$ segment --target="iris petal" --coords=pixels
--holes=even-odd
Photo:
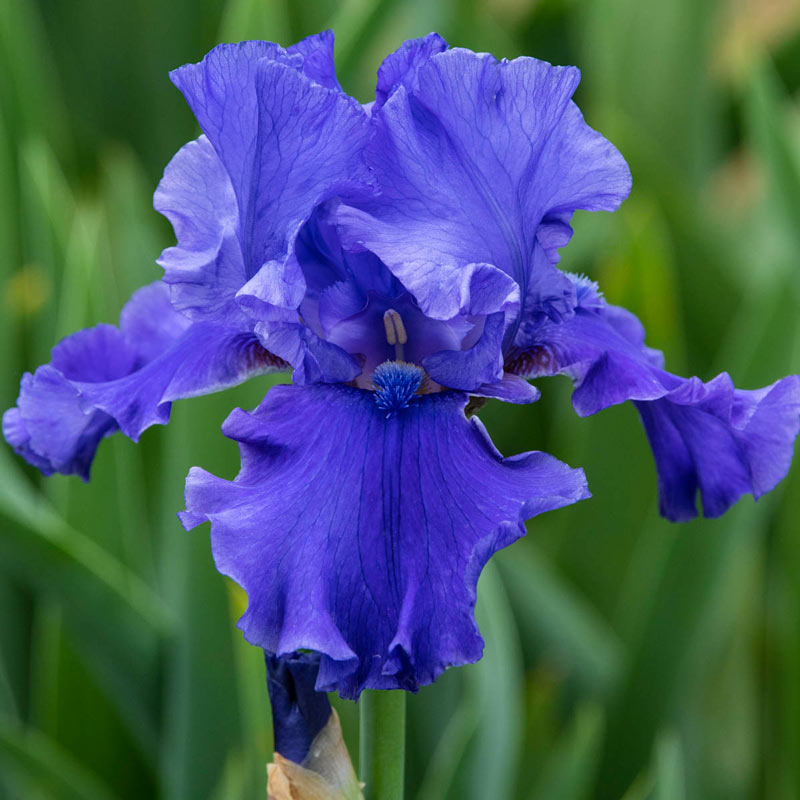
[[[318,34],[312,35],[287,48],[287,54],[300,54],[303,58],[302,70],[304,74],[324,87],[341,91],[341,87],[337,79],[334,58],[334,36],[333,31],[327,30]]]
[[[174,220],[177,210],[191,218],[176,226],[180,249],[190,254],[209,253],[209,247],[199,249],[190,228],[198,229],[220,251],[223,243],[236,250],[228,238],[233,227],[241,255],[225,252],[224,268],[217,277],[209,267],[184,275],[184,290],[197,303],[198,290],[191,285],[199,283],[213,311],[235,285],[240,305],[254,315],[273,307],[297,309],[306,287],[294,253],[295,238],[316,205],[352,184],[359,185],[368,178],[361,160],[361,148],[368,134],[367,116],[359,104],[340,91],[332,69],[332,37],[321,33],[287,50],[263,41],[217,46],[200,63],[185,65],[170,75],[183,93],[220,163],[214,163],[209,153],[195,149],[177,157],[164,177],[156,205]],[[186,196],[201,190],[206,182],[211,190],[209,197],[186,203]],[[177,254],[168,251],[163,258],[171,268]],[[235,221],[231,210],[230,191],[235,198]],[[206,164],[193,166],[190,156],[197,162],[202,154]],[[167,279],[174,283],[176,277],[171,269]],[[230,190],[220,172],[227,173]],[[218,211],[222,221],[212,219]]]
[[[390,95],[397,87],[402,86],[409,90],[413,90],[416,85],[416,81],[419,70],[432,56],[447,49],[448,45],[442,37],[435,33],[431,33],[424,37],[406,41],[397,50],[386,57],[379,68],[375,102],[373,108],[373,112],[382,107]]]
[[[538,513],[566,505],[588,496],[582,470],[573,470],[545,453],[533,452],[505,459],[496,451],[478,420],[464,418],[466,395],[454,392],[425,395],[388,417],[369,392],[346,386],[274,387],[254,414],[236,410],[225,423],[224,433],[240,442],[242,469],[235,481],[225,481],[195,467],[187,479],[185,525],[189,527],[210,519],[213,552],[218,569],[236,580],[249,594],[249,608],[239,624],[248,640],[278,654],[306,648],[323,653],[318,686],[354,698],[365,688],[414,690],[434,680],[446,667],[478,660],[483,643],[474,622],[475,586],[488,557],[524,534],[523,521]]]
[[[445,320],[461,310],[466,267],[480,261],[498,268],[485,287],[498,294],[504,274],[518,284],[524,301],[530,285],[542,283],[541,271],[547,271],[551,282],[566,282],[552,266],[555,247],[568,239],[568,220],[575,208],[613,210],[630,190],[629,168],[613,146],[585,124],[571,98],[580,77],[577,69],[555,67],[528,57],[500,63],[489,55],[453,49],[431,55],[417,70],[410,86],[400,85],[373,116],[375,132],[365,151],[382,192],[342,207],[339,212],[345,241],[374,251],[414,295],[425,313]],[[537,247],[550,256],[534,264]]]
[[[168,218],[175,230],[177,245],[164,250],[157,262],[165,269],[164,281],[171,286],[171,296],[175,308],[193,319],[230,324],[237,319],[243,322],[246,316],[235,301],[236,293],[249,279],[238,234],[239,212],[231,181],[219,157],[205,135],[181,148],[168,165],[154,196],[154,208]]]
[[[684,521],[697,516],[696,497],[700,493],[706,517],[720,516],[746,492],[758,497],[774,488],[789,470],[795,438],[800,430],[800,376],[790,376],[762,389],[751,391],[737,390],[726,372],[706,383],[695,377],[685,379],[664,371],[662,354],[644,345],[644,330],[638,319],[627,310],[607,304],[591,282],[573,277],[579,303],[573,316],[566,320],[531,320],[521,328],[517,341],[518,352],[506,363],[507,370],[529,377],[564,373],[574,380],[573,407],[583,417],[631,399],[639,410],[657,463],[661,514],[672,521]]]
[[[23,377],[17,407],[6,412],[3,423],[4,436],[20,455],[49,475],[53,472],[75,473],[86,479],[97,447],[103,437],[120,430],[135,441],[146,427],[168,422],[171,400],[213,392],[238,383],[253,375],[287,368],[287,364],[262,348],[253,334],[208,323],[193,323],[170,306],[168,286],[156,282],[136,292],[121,313],[119,328],[104,324],[74,334],[55,346],[50,363]]]
[[[775,488],[787,473],[792,459],[793,444],[800,428],[800,376],[790,376],[760,390],[747,391],[735,389],[729,375],[723,373],[705,384],[695,377],[686,381],[659,400],[636,403],[656,459],[661,514],[674,521],[684,521],[697,516],[696,497],[699,490],[705,517],[719,517],[744,494],[751,493],[756,499]]]

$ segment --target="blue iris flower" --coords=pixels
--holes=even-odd
[[[163,282],[141,289],[123,310],[119,327],[101,326],[78,333],[56,346],[51,363],[24,377],[18,405],[4,415],[4,436],[23,457],[44,471],[86,476],[99,440],[118,429],[135,440],[147,426],[168,421],[170,401],[228,387],[255,374],[291,368],[293,383],[273,388],[255,411],[234,410],[222,430],[241,445],[242,470],[231,482],[194,467],[186,483],[186,528],[210,520],[215,565],[246,589],[250,604],[239,624],[248,640],[280,656],[303,648],[320,653],[316,687],[356,698],[364,688],[417,690],[448,667],[478,660],[483,644],[473,616],[477,579],[490,556],[523,535],[525,519],[588,497],[584,474],[539,451],[503,458],[476,417],[464,415],[470,396],[529,404],[540,394],[526,379],[565,373],[575,382],[573,405],[581,416],[631,399],[640,412],[657,464],[661,512],[672,521],[695,517],[698,493],[706,516],[720,515],[742,495],[767,493],[787,474],[800,421],[800,379],[794,375],[756,391],[736,390],[726,373],[706,383],[668,374],[633,314],[607,303],[595,284],[558,269],[559,248],[568,243],[575,209],[614,211],[630,191],[631,173],[617,149],[587,125],[572,99],[580,73],[526,57],[508,61],[448,46],[437,34],[406,43],[380,66],[375,101],[364,106],[342,92],[334,73],[332,34],[323,32],[287,49],[263,41],[221,46],[171,74],[201,125],[203,135],[182,148],[167,167],[154,204],[174,225],[178,243],[162,253]]]

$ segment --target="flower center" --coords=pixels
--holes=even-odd
[[[375,393],[375,400],[379,408],[385,410],[387,418],[393,414],[409,406],[422,383],[425,372],[418,366],[401,361],[387,361],[377,366],[372,375],[372,381]]]

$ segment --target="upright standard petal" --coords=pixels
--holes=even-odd
[[[374,393],[344,386],[274,387],[254,413],[235,411],[224,424],[224,433],[240,442],[242,469],[235,481],[225,481],[194,467],[187,480],[187,509],[181,517],[188,528],[209,519],[217,569],[236,580],[248,592],[249,606],[239,624],[248,640],[278,654],[309,648],[322,654],[317,687],[355,698],[365,688],[413,690],[434,680],[446,667],[478,660],[483,645],[473,617],[476,584],[482,568],[492,554],[524,534],[523,520],[588,496],[583,474],[538,451],[504,459],[494,448],[478,419],[463,416],[467,395],[451,392],[419,396],[388,414],[376,402]]]
[[[314,34],[287,48],[287,54],[300,54],[303,58],[302,72],[308,77],[327,88],[341,91],[341,87],[337,79],[334,58],[334,33],[329,29],[318,34]]]
[[[636,317],[624,309],[606,304],[594,283],[572,275],[579,301],[574,316],[565,321],[539,320],[522,325],[515,352],[510,355],[505,369],[529,378],[560,373],[569,375],[576,384],[572,405],[582,417],[627,400],[634,401],[641,417],[656,460],[661,514],[672,521],[684,521],[697,516],[696,499],[700,493],[705,517],[720,516],[744,494],[751,493],[756,499],[776,486],[789,470],[795,438],[800,430],[800,376],[790,376],[760,390],[737,390],[726,372],[704,384],[698,377],[683,379],[664,371],[661,353],[644,346],[644,330]]]
[[[435,33],[431,33],[424,37],[404,42],[397,50],[385,58],[378,70],[378,76],[375,101],[373,108],[373,112],[382,107],[393,91],[401,85],[411,92],[416,88],[417,75],[420,69],[433,55],[445,51],[448,47],[447,43],[442,37]]]
[[[260,115],[256,83],[259,68],[262,63],[278,62],[294,69],[302,68],[302,55],[291,56],[277,44],[259,41],[248,41],[235,44],[225,44],[215,47],[198,63],[185,65],[170,73],[171,80],[182,93],[229,175],[241,210],[242,219],[246,220],[253,201],[253,188],[257,180],[257,167],[259,158],[257,134],[259,129]]]
[[[100,439],[119,430],[134,440],[150,425],[168,422],[171,400],[209,393],[240,382],[248,377],[289,366],[262,348],[253,334],[208,323],[193,323],[170,306],[167,286],[159,281],[136,292],[120,314],[120,328],[102,324],[67,337],[53,349],[51,362],[23,376],[17,406],[5,412],[2,429],[7,440],[21,456],[45,473],[79,474],[86,481]]]
[[[585,124],[571,98],[579,79],[578,71],[527,58],[499,62],[491,56],[453,48],[430,56],[419,66],[409,86],[400,84],[373,117],[375,134],[367,149],[367,158],[382,192],[339,209],[346,243],[374,251],[414,295],[425,313],[437,318],[450,318],[460,311],[467,266],[480,262],[496,267],[496,274],[485,276],[484,284],[496,292],[507,275],[518,284],[524,301],[531,285],[553,284],[545,294],[559,296],[565,288],[564,280],[549,263],[557,258],[555,249],[569,238],[568,220],[575,208],[614,210],[628,193],[631,181],[627,165],[614,147]],[[535,264],[537,248],[549,257]],[[548,271],[547,280],[533,272]]]
[[[172,302],[175,308],[193,320],[229,324],[245,324],[246,316],[235,301],[236,294],[249,279],[239,235],[239,211],[236,198],[229,175],[208,138],[204,135],[182,147],[167,166],[154,196],[154,208],[170,220],[175,232],[177,244],[164,250],[157,262],[164,270],[164,282],[170,285]]]
[[[298,307],[305,291],[304,277],[294,255],[295,238],[316,205],[349,186],[359,185],[368,178],[360,153],[368,134],[368,117],[359,104],[331,85],[335,80],[329,60],[331,40],[323,36],[305,40],[288,51],[270,43],[252,42],[216,47],[201,63],[187,65],[172,73],[173,81],[185,95],[220,163],[198,149],[177,154],[175,167],[166,173],[156,203],[169,215],[177,209],[194,217],[194,227],[204,233],[201,242],[177,229],[179,250],[189,254],[190,268],[182,277],[188,306],[196,309],[198,292],[209,297],[212,312],[235,285],[239,304],[253,313]],[[229,238],[231,232],[230,191],[235,198],[237,252]],[[185,195],[202,191],[207,184],[209,197],[192,204],[185,204]],[[167,266],[178,253],[166,253]],[[230,245],[232,252],[222,252],[223,245]],[[230,189],[219,171],[227,174]],[[175,285],[172,269],[167,278]]]

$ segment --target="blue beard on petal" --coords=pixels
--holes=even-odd
[[[407,408],[420,388],[424,377],[424,371],[419,366],[398,361],[387,361],[377,367],[373,374],[372,379],[375,389],[375,400],[379,408],[385,410],[388,417],[402,409]]]

